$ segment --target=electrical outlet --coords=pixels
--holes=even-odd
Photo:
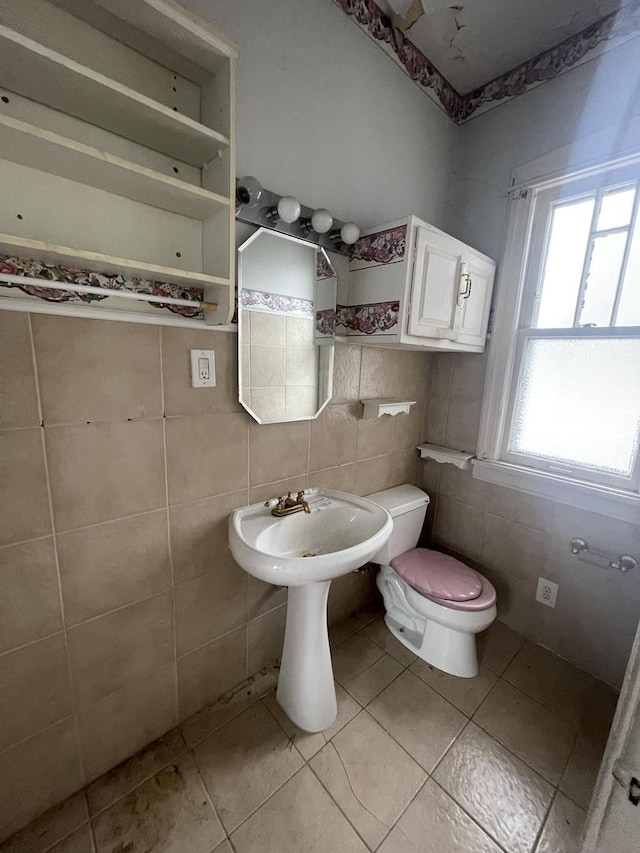
[[[192,387],[195,388],[212,387],[216,387],[215,366],[215,354],[213,350],[190,350]]]
[[[554,583],[539,576],[535,600],[551,608],[555,609],[558,591],[558,584]]]

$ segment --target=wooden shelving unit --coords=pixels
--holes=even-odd
[[[172,0],[133,0],[104,4],[97,0],[6,0],[0,31],[0,150],[4,208],[0,215],[0,252],[47,263],[203,288],[205,300],[219,303],[218,311],[207,311],[207,324],[228,323],[233,313],[235,180],[234,89],[236,51],[223,37]],[[172,175],[158,171],[158,161],[173,162]],[[105,73],[111,66],[118,71],[111,77]],[[177,176],[188,171],[189,181]]]

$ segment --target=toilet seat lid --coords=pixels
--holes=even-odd
[[[391,565],[395,572],[412,587],[427,597],[455,601],[469,601],[479,597],[483,588],[482,577],[472,569],[454,558],[432,550],[419,548],[405,552],[392,560]]]

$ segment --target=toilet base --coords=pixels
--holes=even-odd
[[[424,635],[417,635],[394,622],[392,618],[385,614],[385,623],[393,635],[405,646],[424,661],[449,674],[465,678],[472,678],[478,675],[478,668],[475,635],[455,631],[427,620]],[[418,643],[411,642],[414,638],[418,639]]]
[[[376,580],[384,599],[385,609],[385,623],[391,632],[401,643],[424,661],[451,675],[466,678],[476,677],[478,669],[475,634],[488,628],[496,618],[497,613],[495,605],[483,611],[460,611],[449,609],[421,596],[420,607],[425,613],[418,612],[411,604],[407,597],[416,598],[419,594],[409,588],[389,566],[382,566]]]

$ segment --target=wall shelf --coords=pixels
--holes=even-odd
[[[186,183],[100,150],[0,114],[0,149],[3,159],[26,166],[38,169],[159,208],[202,220],[229,206],[229,198],[194,185]]]
[[[421,459],[430,459],[438,463],[445,464],[452,464],[456,467],[462,470],[468,470],[471,466],[471,462],[475,459],[475,455],[469,452],[456,450],[442,446],[424,443],[415,448],[420,452]]]
[[[401,414],[409,414],[411,406],[415,405],[416,401],[411,401],[400,398],[371,398],[360,400],[363,405],[362,419],[375,419],[384,416],[395,416]]]
[[[200,167],[215,157],[229,145],[229,139],[216,131],[187,117],[116,81],[110,79],[0,24],[0,78],[5,87],[24,96],[43,103],[88,122],[112,131],[146,146]]]
[[[156,264],[140,262],[101,253],[90,252],[76,247],[63,246],[25,238],[15,235],[0,233],[0,254],[13,255],[35,259],[47,264],[62,266],[78,265],[85,269],[97,272],[116,273],[129,277],[136,277],[173,283],[188,287],[201,287],[207,285],[229,285],[228,278],[173,268]]]

